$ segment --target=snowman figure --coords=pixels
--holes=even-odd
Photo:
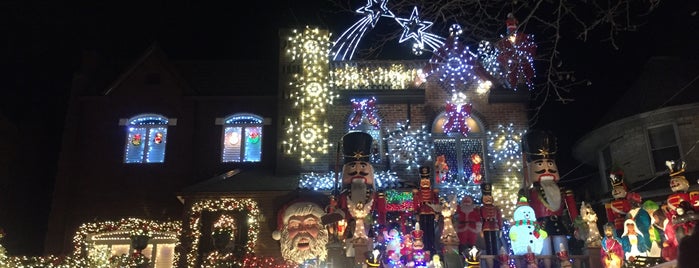
[[[536,216],[534,211],[525,197],[520,197],[519,201],[513,215],[514,222],[510,230],[509,234],[512,244],[512,250],[515,255],[523,255],[528,253],[528,247],[530,248],[532,253],[541,254],[541,253],[547,234],[536,220]]]

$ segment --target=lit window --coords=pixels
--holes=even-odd
[[[223,137],[222,162],[260,162],[262,151],[262,132],[263,118],[259,116],[251,114],[241,114],[232,115],[224,119],[223,126]]]
[[[672,160],[676,161],[680,159],[680,149],[678,144],[674,125],[664,125],[657,127],[649,128],[648,133],[649,147],[650,147],[654,170],[656,173],[665,171],[667,168],[664,161]]]
[[[469,133],[465,136],[458,133],[444,133],[443,126],[447,119],[445,113],[441,113],[433,122],[432,130],[434,149],[434,157],[444,155],[446,164],[449,168],[447,180],[465,181],[468,185],[485,178],[485,168],[480,168],[484,163],[484,152],[485,136],[482,132],[482,128],[478,122],[471,116],[466,119],[466,123],[469,128]],[[473,163],[472,158],[478,156],[481,162],[477,163]],[[475,179],[479,174],[481,178]]]
[[[126,124],[127,130],[127,137],[125,147],[125,152],[124,163],[164,163],[167,135],[168,119],[160,115],[150,114],[146,114],[137,116],[128,120]]]

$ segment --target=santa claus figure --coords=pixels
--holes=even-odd
[[[321,218],[325,215],[323,208],[315,203],[302,201],[297,201],[291,203],[279,211],[278,216],[278,221],[279,229],[273,232],[273,239],[280,240],[282,257],[286,260],[301,264],[310,259],[317,259],[324,261],[327,256],[327,252],[326,245],[329,240],[328,232],[321,222]]]
[[[611,183],[612,189],[611,193],[614,199],[605,205],[606,213],[608,221],[613,223],[618,234],[624,231],[624,223],[631,208],[631,204],[627,198],[627,189],[624,180],[624,174],[622,170],[616,169],[609,174],[609,178]]]
[[[483,223],[481,215],[480,206],[475,204],[473,200],[470,196],[464,196],[457,212],[457,233],[459,241],[459,247],[461,252],[475,246],[482,230]]]
[[[552,133],[547,131],[531,130],[523,136],[523,147],[524,157],[527,164],[527,177],[525,181],[524,189],[529,189],[529,202],[550,238],[550,242],[545,242],[542,254],[551,255],[555,252],[560,252],[560,244],[568,245],[567,236],[572,235],[573,230],[572,226],[573,220],[579,215],[572,191],[564,191],[558,186],[559,172],[554,158],[557,150],[556,139]]]

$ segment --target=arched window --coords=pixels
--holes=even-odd
[[[225,118],[223,122],[222,158],[222,162],[260,162],[262,151],[262,134],[263,118],[254,114],[238,113]]]
[[[469,128],[469,132],[465,135],[458,133],[446,133],[443,126],[447,120],[447,113],[441,113],[433,122],[432,131],[435,158],[444,154],[446,163],[449,167],[448,176],[448,181],[453,181],[462,182],[470,185],[474,185],[476,180],[485,180],[485,162],[484,147],[486,137],[483,131],[482,125],[477,118],[472,115],[466,119],[466,123]],[[471,160],[475,157],[476,154],[480,159],[480,162]],[[477,174],[481,177],[476,178]]]
[[[125,147],[124,163],[162,163],[164,162],[167,139],[168,118],[161,115],[153,114],[142,114],[127,120],[126,124],[127,130],[127,137]]]

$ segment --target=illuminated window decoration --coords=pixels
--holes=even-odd
[[[127,120],[127,136],[125,150],[124,163],[164,163],[167,135],[168,119],[164,116],[153,114],[142,114]]]
[[[330,170],[328,173],[322,174],[313,173],[301,174],[301,178],[299,180],[299,189],[308,189],[316,191],[326,191],[335,189],[338,176],[338,174]]]
[[[247,221],[243,224],[247,226],[247,242],[243,251],[245,255],[253,255],[256,244],[260,227],[258,220],[260,216],[260,212],[257,202],[248,198],[244,199],[222,198],[213,200],[202,200],[193,204],[187,213],[188,225],[188,232],[184,234],[185,238],[192,243],[186,256],[187,260],[187,267],[192,268],[196,267],[199,245],[202,234],[201,232],[202,226],[201,218],[204,211],[214,212],[243,211],[247,216]],[[249,259],[245,258],[234,261],[235,266],[243,267],[244,262]]]
[[[503,73],[505,83],[512,89],[516,89],[518,84],[523,84],[527,85],[529,89],[533,89],[533,79],[535,75],[534,60],[536,53],[537,46],[532,35],[516,32],[517,26],[516,21],[513,17],[506,22],[508,25],[508,34],[502,37],[495,45],[498,51],[497,62]]]
[[[165,254],[164,251],[174,251],[174,248],[179,244],[179,240],[182,230],[181,223],[176,221],[155,221],[136,218],[126,218],[118,221],[108,221],[84,223],[79,228],[73,238],[74,252],[78,253],[87,251],[92,263],[101,261],[97,259],[99,255],[105,257],[114,255],[119,252],[119,246],[123,245],[127,251],[131,245],[131,237],[135,235],[145,235],[150,237],[149,246],[143,253],[152,248],[158,248],[157,252],[150,251],[144,255],[156,256],[154,263],[162,263],[164,258],[171,263],[171,267],[176,267],[179,257],[176,252],[169,254]],[[129,263],[139,261],[128,255],[121,257],[116,254],[120,258],[125,258],[119,261]],[[66,266],[69,267],[89,267],[87,266]],[[169,255],[171,259],[167,259]],[[110,247],[103,247],[107,245]]]
[[[452,101],[447,101],[445,110],[446,116],[446,120],[443,127],[445,133],[453,133],[455,132],[465,136],[469,133],[469,127],[467,123],[467,118],[470,117],[472,106],[466,99],[465,94],[461,93],[453,94]]]
[[[523,132],[516,131],[512,123],[509,123],[507,126],[499,125],[496,130],[487,132],[488,138],[488,149],[489,147],[488,155],[491,161],[492,167],[503,167],[507,169],[507,172],[515,171],[520,172],[522,168],[521,149],[521,142]]]
[[[328,140],[328,130],[332,127],[326,123],[326,107],[330,106],[338,95],[329,89],[329,61],[328,57],[329,45],[329,35],[323,34],[317,29],[311,29],[307,27],[303,32],[293,31],[293,35],[289,39],[289,48],[287,52],[293,60],[301,60],[302,72],[294,76],[294,80],[291,84],[290,98],[294,101],[293,107],[297,113],[293,117],[287,119],[286,138],[283,142],[287,154],[299,154],[301,162],[307,161],[314,162],[317,157],[328,153],[328,149],[331,145]]]
[[[377,114],[376,102],[376,98],[373,97],[369,99],[363,99],[359,100],[355,99],[351,99],[353,111],[350,116],[349,123],[349,128],[352,130],[357,129],[358,126],[365,121],[375,129],[380,129],[380,121]]]
[[[330,75],[332,83],[332,87],[338,90],[384,89],[400,90],[412,87],[417,87],[425,81],[421,76],[423,61],[416,62],[404,62],[398,63],[388,62],[384,64],[372,62],[343,62],[332,64]]]
[[[480,185],[475,182],[472,169],[471,157],[474,153],[481,155],[483,151],[483,143],[481,139],[457,137],[448,137],[444,138],[434,138],[434,155],[445,155],[446,162],[449,168],[448,176],[440,183],[440,197],[446,198],[451,195],[455,195],[459,201],[463,196],[468,195],[472,197],[475,202],[479,203],[481,194]],[[480,169],[481,176],[485,177],[486,169]]]
[[[452,26],[450,35],[443,46],[439,47],[434,53],[427,66],[425,71],[427,75],[437,74],[442,83],[447,83],[451,92],[454,93],[461,90],[464,85],[471,83],[477,83],[480,79],[474,72],[474,67],[477,65],[476,56],[472,54],[468,47],[463,44],[458,33],[462,29],[458,26]]]
[[[351,26],[337,38],[331,50],[333,61],[340,61],[351,60],[356,49],[362,37],[366,32],[371,24],[372,29],[381,17],[394,18],[394,14],[386,7],[387,0],[367,0],[367,4],[356,10],[356,12],[365,15]]]
[[[431,135],[427,130],[426,126],[423,125],[419,130],[411,130],[410,122],[402,123],[398,122],[397,125],[396,130],[390,131],[388,136],[386,139],[389,151],[388,155],[392,164],[403,165],[408,169],[417,168],[425,161],[428,161],[432,159],[432,152],[433,148],[431,140]]]
[[[414,45],[420,50],[425,47],[425,45],[429,46],[432,51],[436,50],[444,44],[444,38],[437,35],[425,32],[433,23],[428,21],[420,20],[420,19],[417,7],[415,5],[409,18],[403,18],[395,17],[395,20],[404,28],[398,43],[402,43],[409,39],[414,39]]]
[[[262,154],[262,134],[263,118],[254,114],[239,113],[224,118],[223,129],[222,154],[222,162],[260,162]]]

